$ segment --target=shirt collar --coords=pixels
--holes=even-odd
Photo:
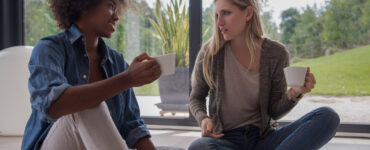
[[[103,55],[102,62],[100,63],[104,64],[108,59],[113,65],[113,60],[111,56],[109,51],[109,47],[107,47],[104,41],[101,37],[99,37],[98,46],[98,50],[99,48],[102,52]],[[72,24],[70,28],[68,30],[69,36],[68,38],[72,45],[77,41],[82,38],[83,38],[83,35],[76,25]],[[84,41],[83,44],[85,44]]]
[[[109,51],[109,47],[107,46],[106,45],[103,39],[99,37],[98,46],[99,49],[101,49],[104,56],[103,55],[102,63],[105,63],[108,59],[112,65],[113,64],[113,60]]]
[[[80,32],[80,31],[77,26],[73,24],[68,30],[69,34],[69,38],[68,36],[70,42],[72,43],[70,44],[73,44],[84,35]]]

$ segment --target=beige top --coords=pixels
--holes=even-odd
[[[220,114],[221,120],[226,131],[244,126],[250,124],[254,125],[261,128],[261,115],[259,105],[259,101],[258,97],[259,91],[259,70],[250,72],[240,63],[232,52],[229,46],[225,46],[224,74],[225,82],[225,97],[220,102]]]

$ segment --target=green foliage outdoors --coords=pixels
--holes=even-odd
[[[281,17],[282,23],[281,21],[280,27],[283,32],[281,36],[283,36],[282,37],[281,41],[285,44],[289,44],[290,42],[290,38],[295,34],[294,30],[296,26],[297,23],[297,19],[299,16],[300,15],[298,10],[295,8],[290,8],[282,12]]]
[[[303,8],[302,11],[298,11],[295,7],[282,12],[281,17],[283,18],[279,28],[282,30],[281,41],[287,46],[291,53],[295,61],[304,58],[313,58],[325,55],[346,49],[357,47],[362,45],[366,45],[370,43],[370,0],[332,0],[327,2],[325,8],[318,8],[315,6]]]
[[[31,0],[25,0],[25,41],[26,45],[30,45],[33,46],[42,38],[60,32],[60,31],[53,18],[53,16],[47,4],[46,0],[35,1]]]
[[[208,9],[207,7],[203,13],[202,17],[202,39],[203,43],[207,42],[211,37],[213,33],[214,16],[214,4],[212,4]]]
[[[157,32],[153,35],[161,40],[162,44],[162,54],[166,54],[176,52],[176,67],[188,67],[189,63],[188,59],[189,51],[189,15],[187,7],[183,2],[183,0],[171,0],[169,5],[168,3],[167,8],[162,8],[162,4],[160,0],[157,0],[155,8],[155,20],[151,18],[148,18],[150,22],[154,27]]]
[[[370,45],[362,47],[337,53],[330,56],[325,56],[304,61],[292,64],[292,66],[308,66],[311,68],[311,72],[315,75],[317,82],[316,86],[310,94],[325,95],[370,95]]]
[[[134,88],[135,94],[138,96],[159,96],[159,90],[158,81],[156,81],[150,84],[145,85],[141,87]]]
[[[353,47],[357,44],[365,44],[369,42],[370,36],[370,14],[369,16],[370,0],[332,0],[323,15],[323,22],[324,20],[323,29],[324,27],[323,38],[324,42],[327,42],[327,46],[342,48],[349,48]]]
[[[264,36],[268,37],[272,39],[279,39],[278,28],[276,24],[272,21],[272,12],[262,12],[261,17],[263,30],[264,32]]]
[[[299,57],[306,57],[311,58],[319,56],[323,56],[325,53],[322,38],[322,30],[323,32],[322,24],[322,20],[316,16],[316,12],[318,12],[317,8],[313,7],[314,8],[308,7],[307,7],[302,14],[301,13],[299,17],[297,17],[297,21],[296,25],[294,29],[294,34],[290,37],[289,42],[293,47],[291,49],[292,54],[295,54],[292,56]]]
[[[291,60],[295,63],[292,65],[310,65],[318,78],[319,82],[313,93],[315,94],[352,95],[369,95],[369,64],[366,60],[370,55],[368,46],[352,50],[350,49],[370,44],[370,8],[370,0],[329,0],[322,9],[315,6],[302,8],[291,8],[281,13],[281,24],[277,25],[273,22],[271,17],[272,11],[264,11],[263,6],[260,12],[265,36],[281,42],[287,47],[291,54]],[[143,52],[145,52],[152,56],[157,56],[170,52],[167,51],[176,51],[176,63],[178,67],[187,67],[189,63],[188,59],[189,53],[189,39],[188,35],[189,21],[189,15],[187,7],[184,3],[184,0],[172,0],[164,7],[160,4],[158,0],[154,8],[150,7],[145,0],[143,1],[138,1],[138,6],[136,10],[127,12],[123,15],[122,22],[117,26],[116,31],[111,39],[104,39],[108,45],[122,53],[128,63],[136,56]],[[25,0],[25,39],[26,45],[34,46],[41,38],[61,32],[58,28],[48,7],[46,0]],[[213,10],[214,4],[207,8],[203,8],[203,22],[202,26],[203,36],[203,43],[211,37],[213,28],[214,14]],[[154,83],[135,89],[136,95],[158,95],[158,86],[156,81]],[[308,61],[301,62],[303,59]]]

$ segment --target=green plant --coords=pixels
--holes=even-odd
[[[187,7],[183,2],[183,0],[171,0],[169,4],[168,3],[166,8],[162,8],[162,4],[160,0],[157,0],[155,8],[155,20],[148,18],[155,30],[154,36],[160,39],[162,43],[162,54],[176,53],[176,67],[188,67],[189,63],[188,57],[189,53],[189,33],[188,35],[189,27],[189,15]]]

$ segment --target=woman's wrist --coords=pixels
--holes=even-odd
[[[211,119],[207,116],[206,116],[202,118],[201,122],[205,121],[207,119]]]
[[[292,87],[288,92],[287,97],[288,95],[288,99],[294,101],[294,102],[298,102],[303,96],[303,93],[302,93],[295,91]]]
[[[125,72],[123,72],[119,74],[120,78],[119,77],[120,81],[121,86],[122,85],[126,85],[128,89],[129,88],[132,88],[134,86],[132,82],[132,79],[130,75],[126,70]]]

